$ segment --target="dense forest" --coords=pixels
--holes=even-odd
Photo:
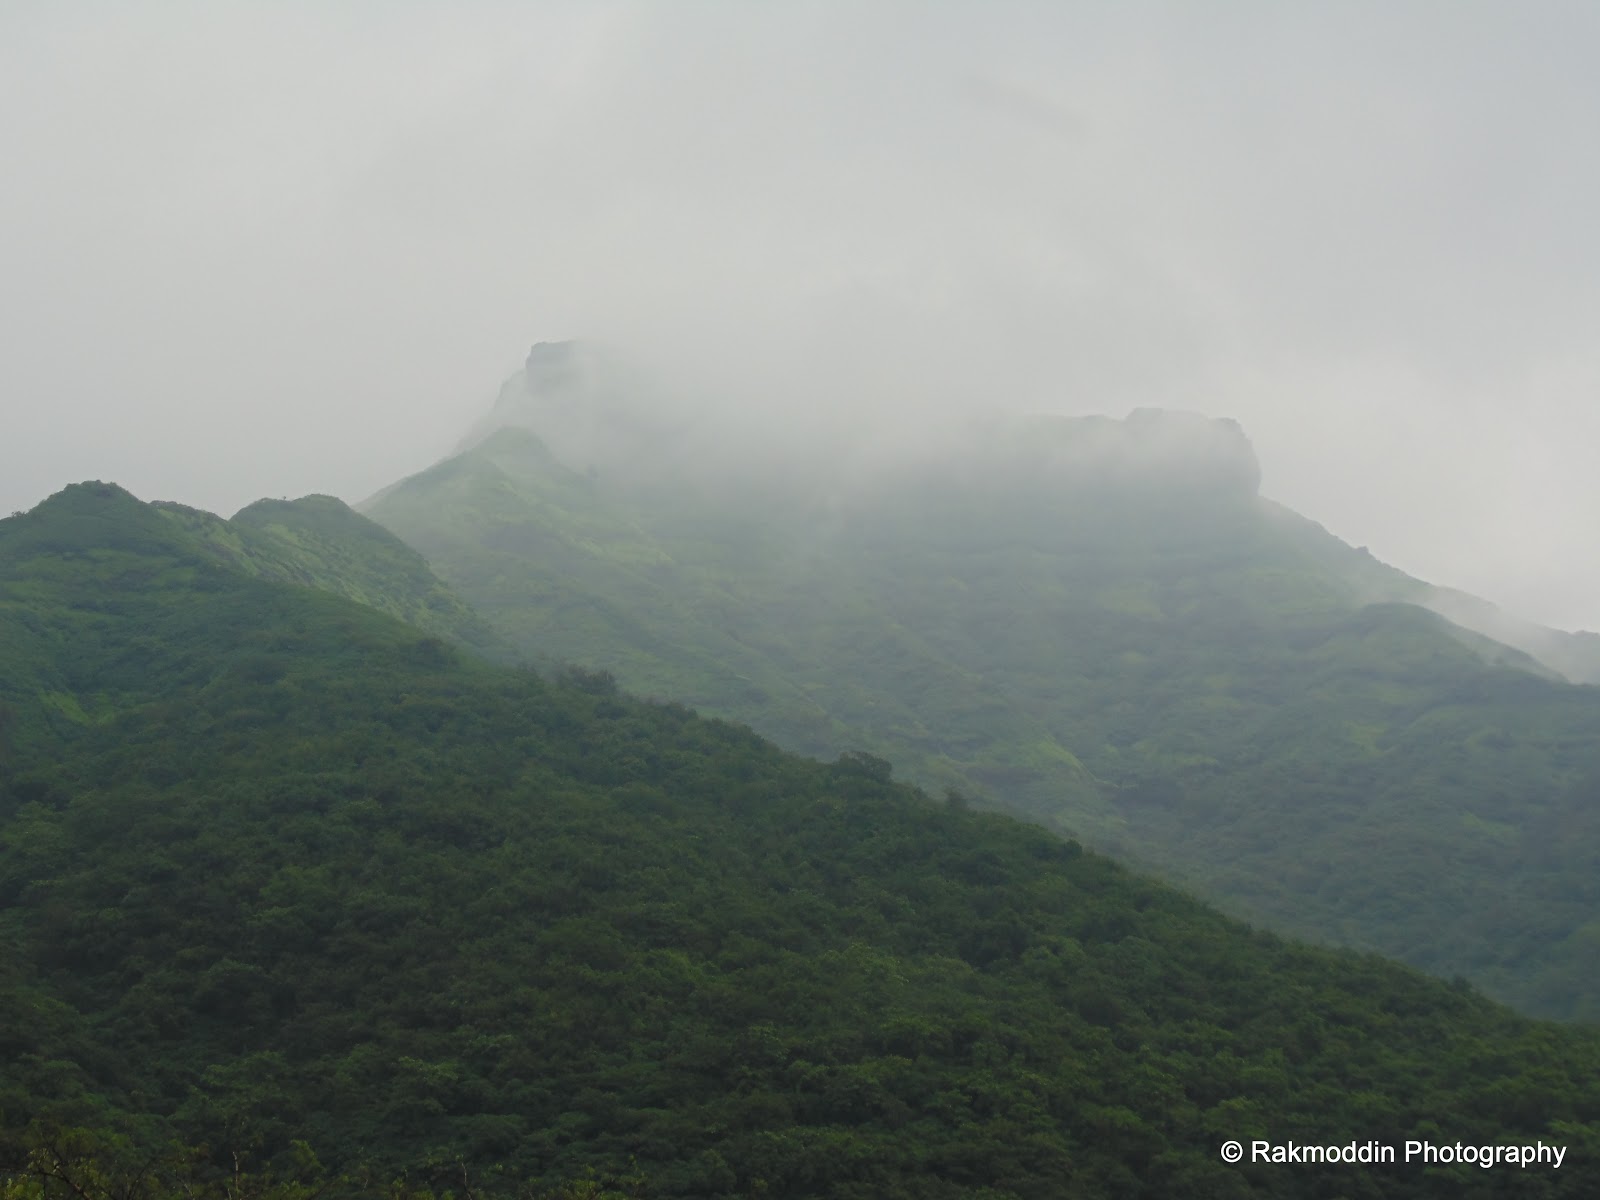
[[[825,758],[856,747],[893,761],[908,780],[1030,818],[1192,888],[1242,917],[1299,936],[1386,953],[1445,977],[1461,974],[1499,998],[1540,1015],[1600,1019],[1600,688],[1569,684],[1550,663],[1446,621],[1422,606],[1435,592],[1259,495],[1255,454],[1237,425],[1187,414],[1140,411],[1125,421],[1042,416],[991,421],[941,445],[900,454],[833,445],[793,452],[691,427],[665,440],[647,400],[624,390],[596,394],[562,350],[542,346],[502,395],[503,424],[457,455],[380,493],[364,510],[406,540],[507,640],[538,661],[575,660],[613,672],[626,688],[746,723],[790,749]],[[1568,636],[1555,663],[1572,667],[1589,643]]]
[[[936,1197],[1592,1196],[1600,1178],[1600,1031],[1524,1019],[1475,992],[1370,955],[1305,947],[1244,925],[1043,829],[895,782],[889,762],[858,749],[825,764],[786,754],[745,727],[626,695],[604,671],[499,667],[354,600],[243,569],[185,521],[109,485],[81,485],[0,526],[0,1103],[7,1200],[65,1194],[67,1177],[111,1195],[219,1194],[360,1194]],[[1562,1168],[1224,1164],[1218,1148],[1228,1138],[1286,1143],[1551,1143],[1566,1148]]]

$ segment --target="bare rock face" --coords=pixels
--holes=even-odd
[[[611,347],[581,340],[534,343],[522,368],[504,383],[492,408],[460,447],[467,450],[501,429],[533,433],[556,461],[573,470],[635,480],[689,478],[814,493],[854,492],[930,478],[975,494],[1003,493],[1025,503],[1051,503],[1051,497],[1097,497],[1096,503],[1161,505],[1249,501],[1257,497],[1261,472],[1252,446],[1237,422],[1191,412],[1137,408],[1125,418],[1047,414],[984,415],[963,425],[955,413],[931,413],[913,424],[863,412],[835,428],[813,429],[801,414],[754,402],[709,404]]]
[[[1140,408],[1131,413],[1126,424],[1136,431],[1147,423],[1154,423],[1156,446],[1164,445],[1163,436],[1172,438],[1170,450],[1183,449],[1197,476],[1221,488],[1254,497],[1260,493],[1261,469],[1254,448],[1240,424],[1232,418],[1213,418],[1194,413]]]
[[[586,360],[591,357],[577,341],[538,342],[531,348],[522,370],[508,378],[502,385],[492,410],[483,423],[483,433],[508,425],[534,429],[550,420],[552,414],[586,406],[585,401],[592,400],[594,370]]]
[[[535,343],[527,356],[524,369],[524,383],[529,394],[566,390],[578,384],[582,377],[582,355],[579,343],[572,341]]]
[[[618,355],[583,341],[534,343],[522,369],[504,382],[491,410],[458,448],[468,450],[503,428],[521,429],[534,433],[560,461],[575,469],[624,465],[672,438],[675,427],[666,407],[656,401],[655,392],[626,367]]]
[[[1236,421],[1183,411],[1141,408],[1123,418],[1034,414],[999,417],[974,426],[969,436],[938,465],[948,479],[974,489],[1036,504],[1051,495],[1075,498],[1073,502],[1187,504],[1198,501],[1235,503],[1252,501],[1259,495],[1260,467],[1252,445]]]
[[[1087,483],[1145,487],[1161,491],[1202,491],[1239,496],[1255,496],[1259,491],[1260,469],[1253,447],[1236,421],[1184,411],[1144,408],[1133,410],[1124,421],[1083,417],[1073,421],[1074,430],[1055,453],[1058,468],[1083,475]]]

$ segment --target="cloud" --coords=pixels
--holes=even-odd
[[[1267,491],[1412,572],[1516,604],[1535,618],[1600,626],[1600,575],[1586,544],[1600,489],[1585,461],[1600,354],[1590,346],[1599,308],[1595,54],[1600,15],[1585,5],[1400,5],[925,5],[535,4],[8,6],[0,17],[0,132],[11,182],[0,194],[0,309],[12,346],[0,371],[0,504],[22,508],[73,478],[114,477],[139,492],[230,510],[260,495],[330,490],[356,498],[447,451],[537,339],[584,335],[631,344],[694,386],[737,393],[779,427],[803,414],[883,412],[902,422],[972,404],[1119,414],[1152,403],[1239,417],[1261,452]]]

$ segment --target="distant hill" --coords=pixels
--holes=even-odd
[[[351,599],[279,581],[194,533],[202,519],[142,503],[112,485],[80,485],[0,525],[0,1006],[0,1191],[23,1198],[71,1192],[60,1173],[90,1183],[84,1195],[250,1195],[262,1164],[294,1183],[270,1196],[383,1195],[742,1197],[1455,1197],[1488,1187],[1534,1197],[1591,1196],[1600,1182],[1600,1031],[1528,1021],[1474,993],[1370,956],[1305,948],[1253,930],[1045,831],[930,797],[892,781],[888,762],[856,752],[827,765],[787,755],[744,728],[625,696],[605,674],[574,669],[555,679],[492,664]],[[1227,1138],[1303,1145],[1558,1145],[1561,1169],[1407,1164],[1228,1165],[1218,1154]],[[168,1139],[198,1147],[169,1169]]]
[[[241,575],[349,598],[489,658],[512,660],[518,655],[435,576],[424,560],[397,538],[333,497],[258,502],[228,521],[207,512],[172,503],[144,504],[113,483],[90,482],[69,486],[36,507],[5,522],[0,578],[11,599],[0,607],[0,641],[11,649],[5,673],[0,675],[0,701],[11,701],[11,718],[33,732],[85,729],[114,720],[130,697],[150,698],[185,678],[155,673],[142,661],[128,612],[150,613],[169,596],[174,604],[192,605],[220,582]],[[122,666],[87,679],[70,669],[70,660],[28,651],[70,642],[85,656],[110,655]]]
[[[1440,614],[1455,624],[1521,650],[1574,683],[1600,684],[1600,634],[1588,631],[1571,632],[1554,629],[1521,619],[1484,600],[1458,590],[1426,585],[1420,590],[1411,592],[1408,599]]]
[[[633,377],[576,347],[539,346],[463,452],[377,495],[363,510],[409,543],[501,633],[536,659],[578,661],[613,672],[627,687],[742,721],[796,751],[827,756],[855,747],[889,759],[922,784],[1027,815],[1176,877],[1241,914],[1299,934],[1380,950],[1444,975],[1460,974],[1535,1012],[1600,1018],[1600,898],[1592,881],[1600,834],[1600,691],[1564,680],[1584,676],[1585,635],[1517,633],[1334,538],[1321,527],[1260,496],[1256,456],[1237,424],[1147,409],[1120,420],[1032,414],[906,434],[903,447],[881,429],[791,448],[778,429],[733,424],[660,401]]]
[[[294,500],[261,500],[244,508],[229,521],[179,504],[159,503],[154,506],[223,560],[247,573],[342,595],[495,658],[515,653],[474,611],[437,578],[424,559],[395,536],[334,497],[318,495]]]

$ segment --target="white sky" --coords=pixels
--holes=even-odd
[[[636,343],[769,408],[776,430],[796,405],[915,414],[954,403],[1120,414],[1137,405],[1181,407],[1240,418],[1263,460],[1265,491],[1395,565],[1559,626],[1600,628],[1600,557],[1590,549],[1600,498],[1600,75],[1600,4],[1544,2],[890,3],[33,3],[0,0],[0,511],[28,507],[66,483],[94,477],[227,513],[260,496],[330,491],[355,501],[453,447],[535,340],[583,335]]]

